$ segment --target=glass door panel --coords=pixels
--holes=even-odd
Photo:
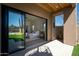
[[[9,46],[8,49],[9,52],[13,52],[20,49],[24,48],[24,15],[22,13],[14,11],[15,10],[8,10],[8,22],[9,20],[8,25],[9,30],[8,37],[9,35],[8,42],[9,45],[7,46]]]

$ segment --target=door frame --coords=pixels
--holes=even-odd
[[[16,51],[10,52],[8,51],[8,44],[9,42],[8,42],[8,32],[9,32],[9,29],[8,29],[8,21],[10,21],[8,20],[9,18],[8,18],[8,10],[10,10],[16,12],[16,13],[21,13],[21,14],[24,14],[24,12],[15,9],[2,4],[1,4],[1,11],[2,13],[1,14],[2,15],[2,18],[1,18],[2,19],[1,22],[3,23],[1,24],[1,41],[2,43],[1,43],[1,52],[2,54],[1,55],[9,55],[9,54],[15,53],[15,52],[25,49],[25,43],[24,43],[24,48],[18,50],[15,50]],[[7,15],[7,16],[4,15]],[[6,22],[6,25],[5,25]],[[6,17],[6,18],[5,17]],[[25,39],[25,38],[24,38]],[[4,40],[5,39],[5,40]],[[24,42],[25,42],[25,41]]]

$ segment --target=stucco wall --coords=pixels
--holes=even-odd
[[[27,12],[41,17],[48,19],[48,25],[47,26],[48,30],[47,35],[48,33],[47,39],[50,40],[52,39],[52,32],[51,34],[52,28],[51,30],[52,25],[51,22],[52,24],[51,19],[52,19],[49,12],[47,12],[40,7],[35,4],[31,3],[33,4],[4,4],[14,8]]]
[[[70,14],[68,18],[66,18],[66,16],[65,15],[69,13],[68,12],[66,13],[65,13],[64,17],[64,18],[68,19],[65,21],[64,26],[64,42],[65,44],[74,45],[76,42],[76,10],[74,9]]]

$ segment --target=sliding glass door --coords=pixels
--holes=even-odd
[[[15,10],[8,10],[8,30],[9,28],[8,37],[8,48],[9,46],[8,51],[11,52],[24,48],[24,14],[22,14],[22,13]]]
[[[2,8],[1,7],[2,13],[2,15],[1,13],[2,17],[1,20],[2,18],[1,25],[1,36],[2,34],[1,41],[1,52],[2,54],[0,55],[5,55],[15,52],[19,50],[23,50],[21,49],[25,48],[24,41],[25,43],[24,36],[24,20],[25,16],[24,15],[25,13],[16,9],[3,5],[1,6]]]
[[[8,26],[9,30],[8,35],[8,44],[9,42],[8,47],[9,45],[8,51],[11,52],[24,48],[24,15],[22,13],[18,12],[17,12],[14,10],[8,10],[8,22],[9,20]]]
[[[28,14],[26,14],[26,18],[27,18],[25,21],[25,37],[26,41],[25,39],[26,45],[26,47],[30,47],[36,45],[38,45],[46,41],[47,39],[47,31],[46,33],[47,29],[47,26],[46,28],[47,24],[47,20],[43,18],[36,16]]]
[[[2,26],[1,31],[2,29],[1,36],[2,34],[1,43],[1,52],[6,54],[3,55],[7,55],[7,54],[15,52],[24,48],[26,48],[30,45],[32,45],[31,46],[35,44],[35,45],[44,41],[47,40],[47,20],[43,18],[36,16],[31,15],[18,10],[4,5],[3,4],[1,10],[2,8],[2,22],[1,20],[2,24],[1,28]],[[29,42],[30,40],[30,43]]]

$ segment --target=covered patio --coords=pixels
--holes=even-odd
[[[12,55],[22,55],[29,56],[33,56],[37,55],[38,56],[42,55],[43,57],[43,55],[56,56],[71,56],[72,54],[72,53],[74,46],[77,42],[77,35],[76,28],[77,30],[76,23],[76,4],[72,3],[54,3],[56,4],[52,3],[25,3],[21,4],[23,3],[17,3],[19,4],[15,3],[13,4],[7,3],[6,4],[2,4],[4,5],[15,9],[16,10],[18,10],[24,12],[26,14],[32,15],[38,17],[42,18],[46,20],[47,20],[46,36],[47,41],[43,40],[38,40],[34,41],[34,39],[32,43],[30,40],[30,43],[28,42],[29,43],[25,42],[26,45],[27,43],[27,45],[24,50],[11,54]],[[56,16],[61,16],[59,15],[63,15],[63,25],[61,26],[56,26],[55,24]],[[25,41],[25,36],[23,36],[24,38]],[[25,34],[25,30],[23,33]],[[30,47],[28,47],[29,45],[30,44]],[[30,17],[29,18],[30,20]],[[20,54],[21,53],[23,54]]]

